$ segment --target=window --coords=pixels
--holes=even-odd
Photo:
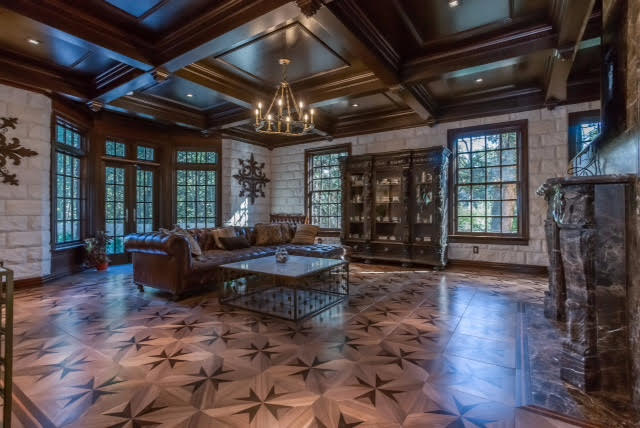
[[[126,144],[124,143],[108,140],[106,142],[105,152],[107,156],[117,157],[122,158],[126,158]]]
[[[217,192],[218,178],[217,152],[189,151],[177,151],[176,186],[176,223],[185,228],[198,228],[215,227],[218,223],[218,196]]]
[[[55,124],[55,154],[53,158],[55,175],[55,183],[53,199],[54,205],[52,211],[53,215],[54,245],[62,245],[79,242],[82,237],[83,203],[82,178],[81,163],[84,156],[84,137],[78,128],[65,120],[58,117]]]
[[[138,145],[137,148],[137,159],[140,160],[147,161],[151,161],[151,162],[155,161],[155,150],[154,148]]]
[[[527,121],[509,123],[453,130],[449,131],[449,144],[452,151],[451,184],[451,207],[450,234],[453,242],[497,242],[526,244],[528,236],[526,153]]]
[[[569,173],[575,175],[581,175],[597,166],[593,164],[594,157],[592,152],[588,150],[593,140],[601,133],[601,122],[599,110],[569,113],[569,130],[568,159],[570,160]]]
[[[349,144],[325,149],[307,150],[305,154],[307,167],[306,172],[306,212],[310,219],[311,224],[318,225],[323,229],[336,230],[341,229],[342,215],[342,171],[340,167],[340,158],[349,156],[351,149]]]

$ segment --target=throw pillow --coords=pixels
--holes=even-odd
[[[295,225],[294,225],[290,223],[280,223],[283,242],[281,243],[288,243],[292,240],[295,233]]]
[[[225,250],[234,250],[246,248],[249,248],[250,246],[249,242],[243,237],[226,237],[218,237]]]
[[[256,224],[255,228],[256,230],[256,246],[262,246],[277,245],[283,243],[282,232],[280,224]]]
[[[191,254],[195,256],[199,256],[202,255],[202,250],[200,246],[192,234],[187,231],[176,225],[173,230],[161,229],[160,228],[160,232],[167,234],[172,234],[185,237],[187,241],[190,248]]]
[[[220,228],[215,230],[215,234],[214,236],[216,244],[216,246],[220,249],[226,249],[223,245],[220,240],[221,237],[234,237],[236,236],[235,229],[232,227],[223,227],[225,228]]]
[[[314,244],[317,235],[320,228],[318,226],[303,224],[297,225],[295,236],[290,243],[300,245],[310,245]]]

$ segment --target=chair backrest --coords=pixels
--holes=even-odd
[[[301,224],[309,224],[309,218],[303,214],[285,214],[280,213],[276,214],[270,214],[270,223],[280,223]]]

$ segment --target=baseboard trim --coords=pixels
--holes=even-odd
[[[537,275],[548,275],[548,268],[545,266],[519,264],[499,263],[497,262],[461,260],[457,259],[448,259],[448,266],[454,267],[471,268],[481,268],[495,270],[499,270],[505,272],[519,273]]]
[[[540,407],[536,405],[527,405],[519,407],[519,408],[551,419],[558,420],[567,424],[584,428],[598,428],[601,426],[586,421],[568,416],[545,408]]]
[[[14,280],[14,288],[30,288],[44,285],[46,283],[77,273],[82,272],[84,269],[81,268],[66,272],[61,272],[54,274],[50,274],[38,277],[26,278]]]

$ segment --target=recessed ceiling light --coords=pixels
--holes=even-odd
[[[352,107],[357,107],[360,105],[358,103],[354,103],[353,102]]]
[[[448,3],[450,8],[453,8],[459,6],[460,2],[460,0],[449,0]]]
[[[33,38],[28,38],[27,40],[29,44],[36,45],[36,46],[41,44],[42,43],[38,40]]]
[[[125,94],[128,96],[130,96],[134,94],[134,92],[132,91],[130,91]]]
[[[190,93],[186,94],[187,97],[192,98],[194,95]]]
[[[479,78],[475,79],[475,82],[478,83],[482,83],[483,81],[483,79],[482,78]]]

